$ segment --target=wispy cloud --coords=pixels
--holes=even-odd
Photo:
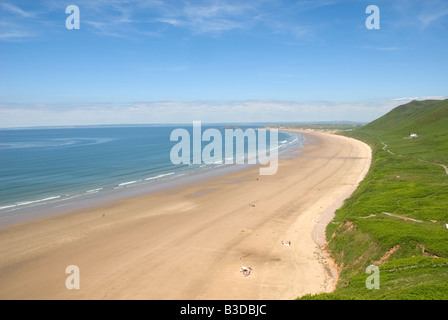
[[[418,16],[418,20],[422,23],[423,23],[424,28],[436,21],[448,15],[448,6],[447,8],[443,8],[440,10],[428,12],[424,12],[422,13]]]
[[[216,33],[238,29],[244,29],[248,28],[254,24],[254,15],[256,15],[257,7],[241,1],[237,2],[211,1],[204,2],[182,2],[175,5],[167,6],[161,16],[154,21],[164,23],[174,26],[186,28],[195,33]]]
[[[85,13],[83,20],[97,32],[107,36],[119,35],[119,31],[127,36],[154,35],[159,35],[166,31],[169,27],[187,31],[195,35],[217,35],[236,30],[253,31],[259,26],[269,33],[285,34],[297,38],[301,38],[312,33],[312,27],[299,24],[297,20],[292,17],[284,18],[292,13],[287,10],[283,10],[277,15],[272,14],[269,9],[274,5],[277,9],[279,4],[270,0],[256,1],[240,1],[232,0],[222,1],[214,0],[188,1],[184,0],[170,1],[145,1],[139,0],[102,2],[104,1],[80,1],[81,5],[86,8],[87,16]],[[300,9],[312,10],[322,6],[336,3],[336,0],[325,1],[316,5],[315,1],[301,0]],[[141,31],[146,29],[146,33]]]
[[[363,46],[355,46],[358,48],[371,50],[382,51],[391,51],[404,50],[408,48],[402,48],[395,46],[376,46],[367,45]]]
[[[34,16],[36,15],[32,12],[29,12],[24,10],[17,6],[9,3],[2,3],[1,5],[2,9],[6,11],[15,15],[18,15],[22,17],[29,18]]]
[[[15,30],[9,30],[5,31],[0,31],[0,40],[18,40],[33,37],[34,35],[25,31]]]
[[[160,35],[170,27],[187,31],[195,35],[217,35],[236,30],[248,30],[253,31],[257,26],[270,33],[286,34],[295,38],[302,38],[310,33],[312,27],[301,25],[295,18],[290,16],[293,11],[279,9],[278,2],[270,0],[249,1],[225,0],[227,1],[209,0],[188,1],[184,0],[166,1],[156,0],[79,0],[75,3],[81,10],[81,28],[104,36],[123,37],[148,37]],[[52,34],[54,30],[54,15],[59,13],[63,22],[67,3],[54,0],[44,0],[40,2],[32,2],[23,7],[8,2],[2,3],[0,7],[4,11],[0,15],[1,21],[14,22],[22,27],[15,29],[0,29],[2,33],[12,38],[15,34],[19,36],[25,34]],[[294,4],[294,9],[299,12],[313,10],[322,6],[336,3],[338,0],[318,1],[300,0]],[[277,15],[271,12],[272,6],[279,11]],[[53,28],[48,26],[50,20]]]
[[[185,123],[190,123],[195,120],[200,120],[207,123],[240,122],[294,122],[327,121],[354,121],[369,122],[381,116],[397,106],[414,100],[431,99],[439,100],[448,98],[444,96],[406,97],[383,100],[352,102],[313,101],[308,102],[277,100],[252,100],[215,102],[217,101],[174,101],[130,102],[125,104],[111,103],[79,104],[49,104],[45,105],[19,104],[0,104],[0,127],[12,127],[64,125],[115,124]]]
[[[34,37],[36,33],[33,29],[28,27],[28,26],[34,19],[37,15],[35,12],[23,10],[23,9],[15,5],[6,2],[0,4],[0,40],[9,41],[18,41]]]
[[[389,3],[393,9],[394,19],[390,19],[390,23],[396,28],[407,28],[405,29],[414,28],[425,29],[435,23],[442,20],[442,18],[448,15],[448,2],[445,0],[429,0],[425,1],[413,0],[397,0]]]
[[[395,98],[390,100],[393,101],[394,101],[402,103],[407,103],[414,100],[443,100],[448,98],[448,96],[425,96],[421,97],[411,97]]]

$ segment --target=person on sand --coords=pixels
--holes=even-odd
[[[242,266],[244,267],[241,267],[240,272],[243,272],[243,276],[245,277],[249,276],[252,269],[249,265],[249,267]]]

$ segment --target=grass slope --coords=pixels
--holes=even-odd
[[[442,165],[448,167],[448,100],[438,101],[414,101],[396,108],[387,114],[363,127],[343,134],[367,142],[372,148],[373,156],[370,170],[366,177],[355,192],[336,213],[334,220],[328,226],[326,232],[329,242],[328,247],[340,268],[340,278],[336,290],[331,294],[307,295],[300,299],[448,299],[448,230],[445,225],[448,221],[448,175]],[[364,271],[371,264],[379,266],[380,274],[380,289],[366,289],[366,280],[369,275]],[[410,132],[421,135],[413,140],[409,138]]]

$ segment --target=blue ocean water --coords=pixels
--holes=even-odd
[[[224,165],[223,163],[209,164],[184,164],[174,165],[170,159],[170,151],[177,141],[170,141],[170,133],[177,128],[184,128],[192,134],[192,126],[100,126],[98,127],[48,128],[30,129],[12,129],[0,130],[0,214],[47,203],[59,202],[87,195],[100,194],[109,190],[125,189],[144,184],[155,183],[180,176]],[[300,146],[304,138],[299,134],[278,132],[279,151],[295,146]],[[215,128],[221,131],[224,138],[224,127],[203,125],[201,129]],[[202,142],[204,147],[208,142]]]

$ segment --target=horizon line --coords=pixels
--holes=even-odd
[[[82,124],[64,125],[30,126],[20,127],[22,126],[13,127],[0,127],[0,130],[15,130],[38,129],[54,129],[58,128],[63,129],[75,128],[98,127],[139,127],[162,126],[187,125],[192,125],[192,123],[182,122],[175,122],[171,123],[144,123],[102,124]],[[335,121],[331,120],[329,121],[303,121],[299,122],[289,121],[273,121],[241,122],[202,122],[202,124],[209,125],[235,125],[268,124],[272,125],[273,124],[279,125],[286,124],[358,124],[363,125],[369,123],[369,122],[338,120]]]

